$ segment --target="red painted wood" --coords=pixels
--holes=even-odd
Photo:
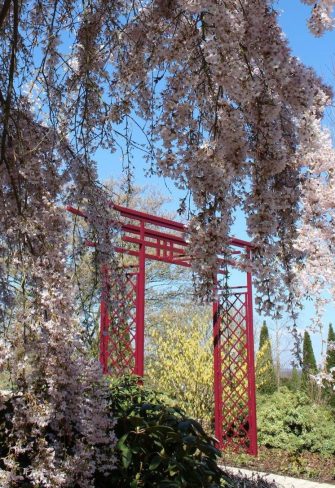
[[[100,360],[104,374],[119,375],[131,372],[143,378],[144,373],[145,294],[145,260],[154,260],[187,267],[192,266],[192,257],[188,255],[187,227],[183,224],[110,203],[120,216],[119,221],[111,221],[110,225],[117,225],[122,229],[124,246],[116,246],[114,251],[132,256],[137,259],[136,270],[131,272],[124,272],[123,283],[117,282],[122,278],[109,276],[107,266],[103,270],[103,294],[101,300],[100,341]],[[213,304],[213,334],[215,430],[218,446],[222,449],[231,448],[257,455],[256,406],[253,331],[252,278],[251,273],[246,271],[247,285],[229,288],[229,294],[225,289]],[[232,253],[237,256],[246,253],[249,260],[253,248],[252,243],[232,237],[230,241]],[[220,257],[218,276],[227,274],[227,265],[235,267],[239,261]],[[66,207],[70,212],[79,217],[88,218],[83,211],[70,207]],[[104,296],[107,292],[113,295],[110,301]],[[90,246],[95,246],[95,242],[86,242]]]

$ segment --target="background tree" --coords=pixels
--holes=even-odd
[[[328,384],[327,382],[323,385],[325,389],[325,396],[326,400],[331,406],[331,407],[335,409],[335,393],[334,389],[335,375],[335,333],[332,325],[330,322],[328,333],[327,348],[325,366],[326,373],[331,377],[332,381]]]
[[[256,355],[256,383],[258,392],[261,393],[271,394],[276,390],[277,384],[275,372],[272,355],[271,345],[268,328],[264,320],[260,333],[259,349]]]
[[[260,349],[264,346],[266,342],[270,342],[270,340],[268,328],[265,320],[263,323],[260,332],[259,345],[259,349]]]
[[[317,370],[316,360],[315,357],[311,340],[310,335],[307,330],[304,332],[303,349],[303,372],[307,373],[305,372],[315,373]]]
[[[327,344],[327,349],[326,364],[325,362],[327,372],[331,372],[331,368],[335,368],[335,333],[332,325],[330,322],[329,326]]]
[[[310,335],[307,330],[304,332],[303,347],[303,353],[302,374],[301,383],[302,387],[308,391],[313,397],[315,393],[316,386],[309,376],[312,374],[316,374],[317,370],[316,360],[315,357],[311,340]]]
[[[292,337],[288,330],[291,323],[290,318],[280,320],[276,319],[273,324],[274,326],[272,330],[272,342],[271,346],[276,376],[278,390],[283,383],[289,379],[284,377],[289,369],[289,363],[288,356],[292,350]]]

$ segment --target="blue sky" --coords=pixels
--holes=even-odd
[[[280,11],[279,22],[287,38],[293,52],[303,63],[314,68],[323,79],[335,89],[335,32],[327,33],[319,39],[311,35],[307,26],[307,20],[310,13],[310,7],[304,5],[298,0],[279,0],[275,3],[276,9]],[[143,162],[140,153],[134,152],[134,180],[135,184],[153,186],[160,189],[162,193],[170,196],[172,201],[169,205],[169,210],[174,212],[178,207],[178,200],[184,194],[174,188],[173,182],[167,180],[163,180],[157,177],[146,177]],[[99,163],[98,167],[100,180],[112,177],[118,179],[121,175],[122,167],[120,154],[116,153],[111,155],[104,151],[98,152]],[[239,213],[232,234],[244,239],[248,237],[245,231],[243,215]],[[299,320],[299,324],[303,330],[308,323],[313,311],[310,304],[306,304]],[[331,321],[335,324],[335,307],[328,307],[324,319],[326,326]],[[320,358],[321,342],[320,335],[316,334],[312,338],[316,356]],[[335,132],[331,126],[331,119],[327,116],[324,122]],[[258,324],[263,320],[256,316],[254,321]],[[289,342],[290,338],[286,335],[282,341]],[[288,359],[288,353],[284,353],[284,359]],[[270,326],[274,329],[275,325],[270,322]]]
[[[303,4],[298,0],[278,0],[277,7],[280,11],[279,22],[288,40],[294,55],[298,57],[303,63],[314,68],[317,73],[329,84],[335,89],[335,32],[327,32],[320,38],[316,38],[310,34],[307,26],[307,22],[310,12],[310,7]],[[313,309],[311,305],[306,303],[298,324],[304,329],[310,318],[313,313]],[[325,328],[324,335],[325,340],[329,321],[335,323],[335,307],[332,305],[327,307],[324,319]],[[320,334],[314,334],[312,337],[314,349],[318,359],[320,358],[321,344]],[[331,120],[328,115],[323,122],[334,132],[334,128],[331,124]]]
[[[310,7],[302,4],[300,0],[280,0],[276,2],[277,10],[280,11],[279,21],[283,30],[286,35],[294,55],[298,57],[303,63],[314,68],[319,75],[328,83],[334,86],[335,46],[335,32],[328,32],[319,39],[311,35],[307,26],[307,22],[310,12]]]

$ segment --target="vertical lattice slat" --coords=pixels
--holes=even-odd
[[[251,343],[252,337],[247,329],[252,327],[248,311],[247,292],[228,293],[221,297],[214,320],[214,343],[216,360],[214,366],[216,370],[219,366],[220,370],[215,372],[216,408],[216,435],[218,439],[220,448],[238,450],[255,454],[256,424],[252,413],[255,406],[255,398],[251,391],[252,380],[249,365],[251,359],[250,352],[253,348]]]
[[[104,372],[116,377],[127,374],[134,373],[135,367],[136,341],[136,311],[137,285],[138,273],[123,273],[121,276],[117,275],[110,279],[109,288],[110,305],[109,306],[109,314],[103,301],[101,305],[101,339],[103,342],[103,366]]]

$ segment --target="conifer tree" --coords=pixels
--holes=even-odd
[[[327,346],[326,370],[328,372],[330,372],[331,368],[335,367],[335,333],[331,323],[329,325],[328,335]]]
[[[317,373],[317,367],[311,339],[309,334],[306,330],[304,334],[303,347],[303,353],[302,376],[302,385],[305,389],[309,389],[310,379],[309,375]]]
[[[276,378],[272,355],[271,345],[268,328],[265,321],[264,321],[261,329],[260,336],[259,350],[256,356],[256,381],[257,389],[259,393],[271,394],[275,391],[277,387],[276,382]]]
[[[325,367],[327,373],[332,373],[332,368],[335,368],[335,333],[331,323],[329,325],[327,345],[327,353]],[[330,384],[326,384],[324,392],[324,396],[328,404],[335,408],[335,393],[333,389],[333,385],[331,382]],[[335,379],[335,369],[333,372],[333,376]]]
[[[264,345],[267,341],[270,341],[268,328],[266,324],[266,321],[264,320],[262,325],[260,333],[259,350],[261,350]]]
[[[311,339],[309,334],[306,330],[304,334],[303,349],[303,370],[308,371],[312,373],[317,371],[317,367]]]

